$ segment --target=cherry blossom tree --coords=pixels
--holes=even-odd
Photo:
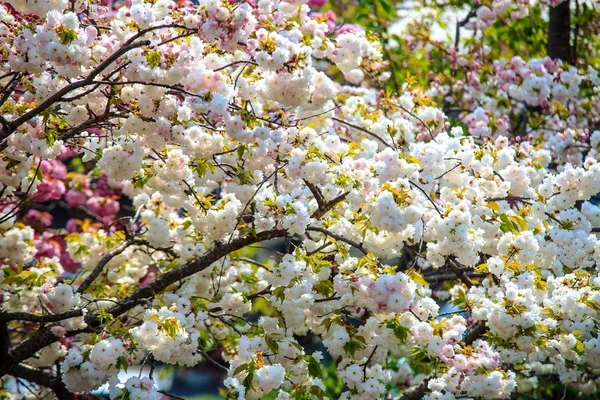
[[[0,374],[4,398],[52,396],[62,400],[91,393],[108,382],[112,400],[160,399],[152,374],[119,382],[118,374],[132,366],[162,363],[189,367],[210,362],[225,371],[224,393],[230,399],[371,399],[378,398],[425,399],[544,397],[555,393],[594,397],[599,392],[600,212],[595,195],[600,192],[600,145],[599,10],[590,2],[485,0],[418,3],[419,16],[397,31],[399,3],[380,0],[367,4],[317,0],[201,1],[197,4],[167,0],[121,2],[13,0],[0,4]],[[447,38],[433,39],[432,26],[447,27],[448,17],[456,23]],[[16,380],[30,391],[16,394],[3,385]],[[272,254],[265,260],[255,254],[259,247]],[[322,352],[308,347],[306,338],[321,345]]]

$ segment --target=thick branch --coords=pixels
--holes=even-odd
[[[311,216],[311,218],[319,219],[323,217],[326,213],[336,206],[337,204],[345,199],[349,193],[350,192],[345,192],[333,199],[324,203],[324,204],[319,206],[319,207]]]
[[[76,309],[57,314],[39,315],[31,313],[23,312],[14,312],[0,313],[0,322],[11,321],[25,321],[41,323],[56,322],[71,318],[83,316],[83,309]]]
[[[124,302],[133,301],[144,298],[151,298],[172,284],[204,270],[212,264],[228,254],[243,248],[249,245],[271,239],[286,236],[287,230],[271,230],[261,232],[254,235],[248,235],[234,239],[227,243],[216,242],[212,248],[202,256],[179,268],[169,271],[147,286],[139,290],[124,300]],[[125,309],[121,306],[117,306],[109,311],[114,315],[119,315],[126,311],[131,307]]]
[[[447,264],[452,271],[467,287],[467,288],[471,288],[473,285],[473,283],[470,278],[462,268],[453,259],[449,259]]]
[[[0,366],[7,365],[9,357],[10,341],[10,333],[8,328],[8,324],[5,322],[0,322]]]
[[[12,368],[9,373],[14,376],[51,389],[56,395],[59,400],[70,400],[74,399],[74,395],[67,389],[60,378],[47,373],[41,370],[20,364]]]
[[[570,1],[563,1],[562,3],[554,7],[550,7],[549,13],[548,38],[548,56],[554,59],[560,59],[572,65],[572,55],[570,41],[571,30],[570,23]]]
[[[310,190],[318,204],[319,208],[323,207],[325,203],[325,201],[324,197],[322,193],[318,187],[312,183],[305,180],[304,181],[305,183]]]
[[[350,192],[345,192],[333,199],[329,201],[326,200],[321,191],[317,186],[310,182],[304,180],[305,183],[310,190],[318,204],[318,209],[311,216],[311,218],[319,219],[323,216],[340,202],[344,200]]]
[[[467,334],[464,339],[464,343],[469,346],[473,344],[473,342],[480,338],[486,331],[487,333],[487,327],[485,321],[480,321],[475,324]]]
[[[418,400],[422,398],[426,393],[428,388],[428,384],[431,378],[432,377],[426,377],[418,386],[414,386],[404,391],[402,395],[400,396],[398,400]]]
[[[55,103],[60,102],[63,96],[72,91],[83,87],[89,84],[102,72],[111,64],[123,55],[133,49],[149,45],[151,42],[148,40],[142,40],[138,42],[128,44],[122,47],[110,56],[93,70],[86,78],[68,85],[49,97],[34,108],[15,120],[10,122],[10,126],[13,130],[25,122],[41,113]]]
[[[236,238],[225,244],[216,241],[213,247],[202,256],[180,267],[166,273],[150,284],[140,289],[109,310],[114,317],[121,315],[137,305],[141,301],[152,298],[170,285],[201,271],[228,254],[241,249],[249,245],[279,237],[287,236],[287,230],[271,230]],[[30,338],[24,341],[10,352],[7,366],[0,366],[0,376],[6,374],[7,368],[19,363],[28,358],[43,348],[59,339],[50,331],[50,327],[40,329]],[[89,328],[96,328],[102,325],[99,319],[94,314],[89,314],[84,318]],[[82,331],[69,331],[66,336],[74,336]]]

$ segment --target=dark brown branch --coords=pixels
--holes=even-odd
[[[405,390],[398,400],[418,400],[422,398],[426,393],[428,389],[428,384],[432,377],[427,377],[417,386],[410,387],[409,389]]]
[[[361,244],[353,241],[342,236],[338,235],[323,228],[317,227],[307,227],[306,230],[311,231],[319,232],[324,234],[334,239],[348,244],[356,248],[366,255],[369,253]]]
[[[119,114],[110,113],[106,113],[101,115],[94,117],[84,122],[79,125],[73,127],[64,133],[60,135],[59,139],[64,140],[71,139],[80,133],[86,130],[94,127],[98,124],[107,120],[112,117],[117,117]]]
[[[4,106],[3,105],[7,100],[16,88],[19,83],[19,79],[20,75],[16,74],[6,86],[0,93],[2,93],[2,97],[0,99],[0,107]]]
[[[111,64],[123,55],[133,49],[145,46],[150,45],[150,40],[143,40],[133,43],[128,43],[115,52],[93,70],[86,78],[68,85],[49,97],[34,108],[15,120],[8,123],[12,131],[25,122],[41,113],[54,104],[61,101],[64,95],[72,91],[83,87],[93,83],[94,78],[102,72]]]
[[[173,395],[163,390],[157,390],[157,392],[162,394],[168,397],[172,398],[176,400],[187,400],[183,397],[181,397],[179,396]]]
[[[459,279],[454,272],[453,274],[447,274],[428,276],[423,277],[427,282],[431,284],[435,283],[448,281],[452,280]],[[469,278],[484,278],[488,276],[488,274],[482,273],[477,273],[469,272],[471,273],[462,272]]]
[[[239,64],[254,65],[259,65],[255,62],[246,60],[238,60],[240,61],[235,61],[226,65],[213,70],[215,72],[217,72]]]
[[[332,296],[325,298],[317,299],[313,302],[318,303],[332,301],[336,301],[341,299],[341,297],[339,296]]]
[[[485,321],[479,321],[474,325],[473,325],[471,329],[467,334],[464,339],[464,343],[469,346],[471,345],[478,339],[487,331],[487,327]]]
[[[103,270],[106,265],[116,256],[120,254],[128,248],[132,243],[131,241],[126,241],[108,253],[100,260],[96,266],[92,271],[77,289],[76,293],[83,293],[93,282],[100,274]]]
[[[74,399],[74,395],[67,389],[60,378],[52,375],[36,368],[20,364],[15,366],[10,370],[9,374],[15,377],[27,380],[28,381],[51,389],[56,395],[59,400],[70,400]]]
[[[368,358],[364,364],[362,364],[363,368],[363,382],[366,381],[366,370],[376,351],[378,347],[378,345],[376,345],[373,349],[371,353]]]
[[[311,218],[319,219],[323,217],[323,216],[340,202],[344,200],[350,192],[344,192],[344,193],[331,200],[326,202],[322,205],[320,205],[318,209],[311,216]]]
[[[171,90],[187,95],[200,98],[203,95],[195,94],[177,86],[157,83],[153,82],[147,82],[134,80],[134,81],[129,80],[127,81],[107,81],[103,80],[101,81],[94,81],[90,83],[94,84],[112,86],[137,85],[158,87]]]
[[[0,217],[0,224],[8,220],[19,213],[19,209],[26,200],[34,184],[40,170],[42,160],[40,159],[37,166],[32,179],[24,195],[14,207],[6,214]]]
[[[418,185],[414,183],[411,181],[408,182],[412,185],[412,186],[416,188],[424,194],[437,212],[439,216],[443,218],[443,215],[433,200],[427,192],[422,188]]]
[[[83,309],[76,309],[57,314],[38,315],[36,314],[24,312],[14,312],[0,313],[0,322],[11,321],[25,321],[41,323],[56,322],[71,318],[83,316]]]
[[[324,197],[322,193],[318,187],[310,182],[304,180],[305,183],[310,190],[318,204],[319,208],[323,207],[324,206],[326,202]]]
[[[447,265],[461,281],[463,283],[468,287],[466,288],[471,288],[473,285],[473,283],[469,277],[466,273],[466,271],[454,260],[450,258],[449,257]]]
[[[108,312],[115,317],[121,315],[142,302],[152,298],[170,285],[201,271],[228,254],[253,244],[287,235],[287,230],[270,230],[251,235],[239,237],[226,244],[216,242],[211,249],[202,256],[180,267],[166,273],[147,286],[140,289],[126,298],[119,304],[111,308]],[[30,357],[41,349],[58,340],[56,336],[50,331],[50,327],[41,329],[28,339],[22,342],[11,351],[9,355],[8,365],[0,366],[0,377],[7,373],[7,369]],[[94,314],[88,314],[85,318],[88,327],[93,329],[102,326],[101,322]],[[82,333],[81,329],[67,332],[67,336],[73,336]]]
[[[570,1],[563,1],[563,2],[554,7],[550,7],[549,13],[548,36],[548,57],[555,59],[559,59],[572,65],[572,54],[570,40],[571,33],[570,18]]]
[[[259,292],[246,296],[246,297],[249,301],[267,294],[271,294],[271,286],[268,286],[268,287]],[[218,306],[207,310],[211,313],[222,311],[222,307]]]
[[[11,345],[11,340],[7,322],[0,322],[0,366],[8,364],[10,345]]]

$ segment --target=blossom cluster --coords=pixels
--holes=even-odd
[[[600,210],[593,197],[600,192],[599,133],[584,126],[597,117],[596,91],[584,101],[577,97],[589,82],[598,83],[596,69],[583,71],[548,58],[499,60],[491,69],[479,68],[477,56],[457,62],[468,70],[470,80],[453,89],[437,81],[427,95],[406,85],[402,93],[386,93],[375,86],[389,78],[380,42],[369,32],[351,24],[336,28],[301,0],[234,2],[207,0],[196,6],[167,0],[135,1],[114,11],[94,2],[0,3],[0,75],[19,86],[1,105],[0,188],[5,198],[0,206],[0,325],[33,334],[11,349],[11,362],[48,369],[73,393],[88,393],[108,382],[112,399],[159,398],[151,378],[134,378],[118,383],[118,372],[151,358],[163,363],[190,367],[210,361],[228,372],[223,386],[231,398],[374,399],[422,385],[429,399],[466,397],[507,398],[536,374],[558,374],[563,383],[591,393],[598,390],[595,374],[600,365],[599,312]],[[518,104],[554,110],[556,115],[519,140],[510,137],[512,115]],[[457,100],[459,92],[467,105],[479,104],[456,124],[431,100],[434,96]],[[527,2],[498,2],[497,15],[487,6],[478,7],[476,29],[483,29],[512,7],[525,10]],[[303,346],[302,336],[323,344],[322,352]],[[56,206],[70,213],[65,223],[53,219]],[[334,374],[343,384],[330,388],[326,378]],[[267,247],[271,257],[257,256],[257,247]],[[590,139],[590,149],[569,145]],[[456,308],[441,312],[446,299]]]

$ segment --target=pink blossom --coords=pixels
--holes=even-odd
[[[70,207],[77,208],[85,204],[88,197],[83,191],[73,190],[75,189],[71,189],[66,192],[66,193],[64,198]]]
[[[37,250],[36,256],[39,260],[39,258],[44,258],[59,257],[61,253],[61,248],[60,243],[55,240],[52,232],[46,231],[40,236],[34,240],[35,246]]]
[[[42,230],[46,227],[50,226],[52,224],[53,218],[51,214],[47,212],[43,212],[33,209],[29,209],[24,218],[25,221],[32,226],[37,230]]]
[[[42,183],[38,185],[36,193],[32,196],[32,200],[38,202],[45,202],[53,200],[59,200],[66,190],[64,182],[59,180],[51,179],[45,179]]]
[[[86,206],[95,214],[102,217],[115,216],[113,215],[117,214],[120,208],[118,201],[110,198],[102,197],[98,196],[94,196],[86,201]]]
[[[327,2],[327,0],[309,0],[307,4],[311,7],[314,8],[320,8],[324,6]]]

